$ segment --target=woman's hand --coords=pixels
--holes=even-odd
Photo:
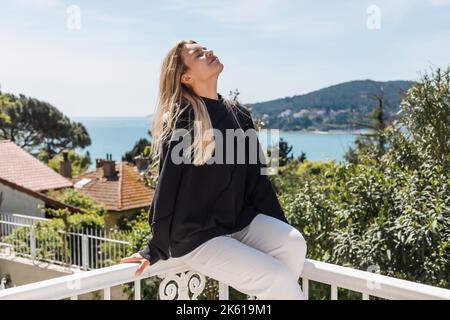
[[[150,262],[139,254],[140,253],[135,253],[128,257],[121,259],[120,263],[130,263],[139,262],[140,264],[137,269],[135,273],[135,276],[138,277],[140,276],[146,267],[150,265]]]

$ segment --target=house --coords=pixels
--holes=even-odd
[[[52,189],[55,190],[73,187],[73,182],[69,179],[59,174],[49,167],[11,141],[12,140],[0,140],[0,213],[16,213],[33,216],[42,217],[48,217],[46,212],[42,212],[41,208],[51,208],[55,209],[66,208],[73,212],[80,212],[79,208],[67,205],[60,202],[47,196],[46,192]]]
[[[311,111],[307,109],[301,109],[301,110],[293,114],[293,117],[296,118],[305,117],[309,115]]]
[[[153,198],[154,190],[146,186],[141,178],[141,172],[145,167],[137,167],[127,162],[118,162],[108,159],[96,159],[96,169],[78,176],[73,179],[74,187],[82,193],[87,195],[103,205],[107,209],[108,213],[105,217],[105,228],[107,231],[112,227],[116,226],[120,219],[127,218],[131,219],[143,209],[148,210],[151,204]]]
[[[287,109],[285,110],[278,115],[278,117],[287,117],[291,115],[292,111],[291,109]]]

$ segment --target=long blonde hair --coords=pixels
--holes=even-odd
[[[212,133],[212,123],[204,101],[188,86],[181,82],[181,77],[188,69],[182,58],[182,51],[186,44],[196,44],[195,40],[182,40],[177,42],[173,48],[169,51],[162,62],[159,86],[158,100],[156,109],[153,120],[151,132],[152,138],[152,153],[155,160],[159,159],[161,152],[162,143],[169,140],[179,116],[190,105],[194,111],[195,119],[194,124],[196,132],[193,142],[187,150],[187,154],[191,154],[195,149],[195,156],[192,163],[197,166],[205,164],[208,159],[212,156],[215,144]],[[238,102],[224,97],[222,101],[231,112]],[[183,100],[189,104],[182,103]]]

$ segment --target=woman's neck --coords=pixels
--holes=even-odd
[[[219,99],[217,91],[217,82],[208,82],[210,83],[199,84],[194,88],[194,92],[199,96],[200,96],[212,99],[217,100]]]

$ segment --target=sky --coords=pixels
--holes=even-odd
[[[450,66],[450,0],[344,0],[340,1],[272,0],[149,0],[109,1],[21,0],[0,0],[0,83],[2,92],[21,93],[50,103],[70,117],[91,116],[109,116],[113,117],[142,116],[153,113],[156,104],[161,61],[166,53],[180,39],[192,39],[213,50],[225,66],[218,80],[218,92],[227,95],[232,90],[238,89],[242,103],[254,103],[306,93],[346,81],[369,79],[380,81],[395,80],[418,80],[421,74],[433,68]]]

